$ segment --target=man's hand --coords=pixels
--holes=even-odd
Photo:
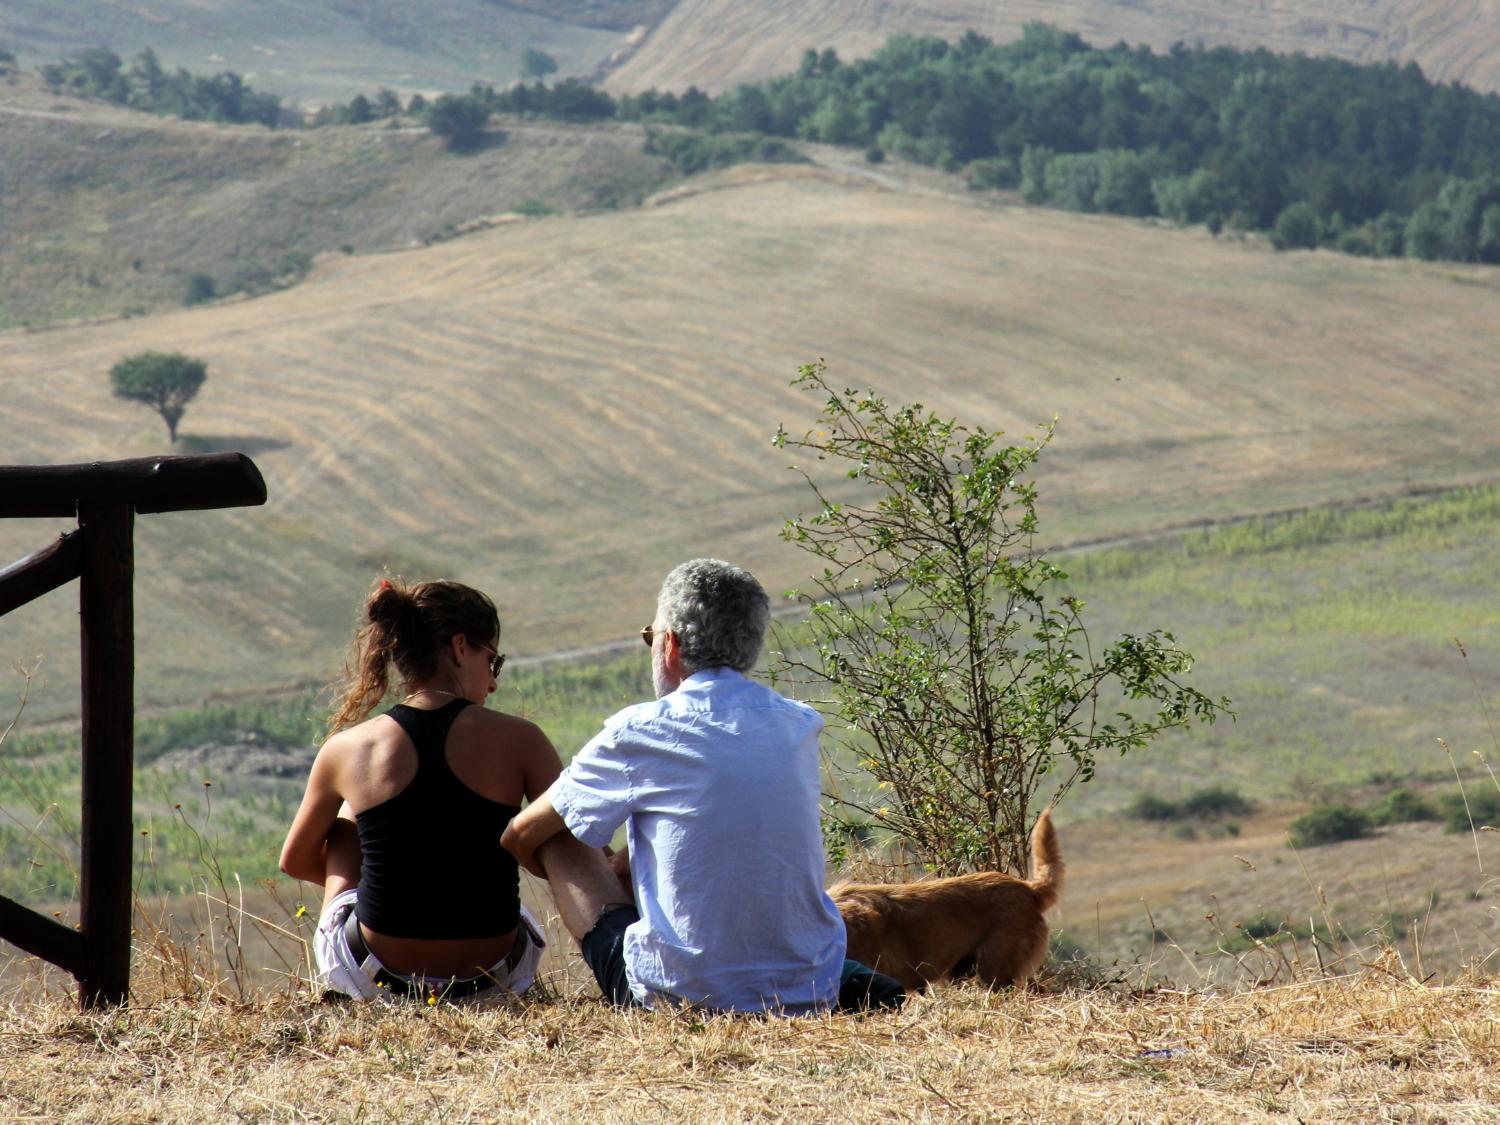
[[[611,870],[619,881],[624,893],[634,900],[633,884],[630,865],[630,858],[628,849],[617,852],[607,846],[603,851],[608,858]]]

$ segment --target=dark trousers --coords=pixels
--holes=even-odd
[[[640,1006],[629,989],[623,954],[625,930],[639,919],[639,913],[633,905],[618,904],[607,908],[580,944],[583,957],[593,973],[603,996],[613,1004],[621,1007]],[[900,1007],[905,998],[905,991],[898,982],[853,960],[845,960],[842,967],[836,1011],[853,1012]]]

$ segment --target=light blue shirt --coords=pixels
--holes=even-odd
[[[721,1010],[803,1013],[825,1010],[835,1002],[846,944],[845,925],[824,888],[825,863],[819,821],[820,784],[818,738],[823,721],[812,708],[784,697],[728,668],[696,672],[667,697],[617,712],[570,763],[551,794],[554,807],[577,838],[595,848],[607,844],[620,824],[626,824],[635,892],[641,918],[625,932],[624,959],[630,988],[640,1002],[686,1003]]]

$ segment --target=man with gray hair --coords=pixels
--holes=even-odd
[[[898,1005],[904,997],[898,983],[845,959],[845,925],[823,886],[818,738],[823,723],[816,711],[747,678],[759,657],[771,617],[766,592],[750,573],[718,560],[696,559],[674,568],[661,588],[654,620],[641,634],[651,649],[656,700],[620,710],[576,756],[554,784],[510,822],[502,841],[529,870],[541,875],[547,843],[564,832],[595,848],[607,845],[620,825],[626,826],[633,903],[602,861],[592,878],[559,879],[552,888],[561,914],[607,998],[620,1005],[687,1004],[714,1010],[794,1013]]]

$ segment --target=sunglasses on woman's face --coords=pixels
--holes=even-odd
[[[482,645],[476,645],[476,647],[489,654],[488,660],[489,670],[492,677],[497,679],[506,661],[506,654],[500,653],[488,646]]]

